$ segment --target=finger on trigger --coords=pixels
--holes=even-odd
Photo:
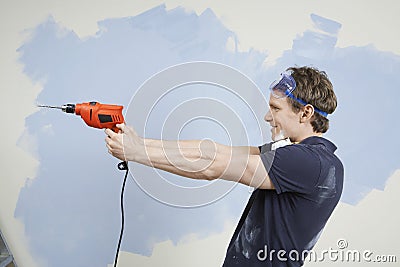
[[[111,137],[110,138],[114,136],[116,133],[112,131],[112,130],[107,128],[106,130],[105,128],[105,133],[109,136],[107,137]]]
[[[125,123],[120,123],[122,124],[116,124],[117,129],[118,127],[123,133],[125,129]]]

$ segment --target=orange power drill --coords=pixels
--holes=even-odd
[[[118,132],[120,130],[116,126],[116,124],[124,123],[124,118],[122,112],[123,106],[117,105],[107,104],[103,104],[93,101],[91,102],[75,104],[66,104],[61,106],[52,106],[38,105],[38,107],[50,108],[54,108],[59,109],[67,113],[73,113],[80,116],[88,126],[101,129],[106,128],[112,129],[114,132]]]
[[[103,128],[107,128],[111,129],[115,132],[119,132],[119,128],[116,127],[116,124],[124,123],[124,118],[122,114],[123,106],[117,105],[106,104],[102,104],[93,101],[93,102],[82,103],[78,104],[67,104],[60,106],[50,106],[38,105],[38,107],[61,109],[64,112],[69,113],[73,113],[80,116],[88,126],[101,129]],[[122,222],[121,229],[114,262],[114,266],[117,266],[118,256],[122,239],[124,228],[124,201],[123,199],[125,186],[129,169],[127,161],[122,161],[117,165],[119,170],[126,170],[121,191],[121,218]]]

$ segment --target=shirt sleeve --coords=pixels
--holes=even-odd
[[[258,146],[260,153],[260,154],[265,153],[268,151],[271,151],[272,143],[267,143],[261,146]]]
[[[270,151],[260,154],[261,159],[276,190],[278,194],[286,192],[295,192],[305,194],[312,193],[318,181],[321,167],[321,164],[319,158],[311,148],[301,145],[291,145],[279,148],[274,151]]]

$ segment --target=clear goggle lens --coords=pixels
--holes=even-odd
[[[281,77],[277,80],[272,83],[269,88],[272,95],[276,98],[282,98],[289,97],[293,99],[304,106],[308,105],[307,104],[306,102],[300,99],[295,97],[292,93],[296,88],[296,82],[289,72],[283,72],[285,73],[281,73]],[[315,107],[314,106],[314,111],[325,117],[327,117],[327,113]]]
[[[296,83],[293,77],[288,72],[284,72],[283,74],[282,72],[280,79],[277,80],[272,83],[269,88],[273,96],[277,98],[283,98],[289,96],[294,91],[296,87]]]

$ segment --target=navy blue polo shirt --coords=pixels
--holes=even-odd
[[[260,157],[276,190],[257,189],[253,192],[243,213],[228,247],[223,267],[238,266],[302,266],[307,253],[313,248],[321,233],[327,221],[338,202],[342,192],[344,171],[342,163],[335,154],[336,146],[325,138],[315,136],[307,138],[298,144],[289,145],[270,151],[271,144],[266,144],[260,147]]]

